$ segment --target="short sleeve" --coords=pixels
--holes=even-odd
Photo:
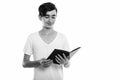
[[[64,41],[63,46],[63,50],[70,51],[69,46],[68,40],[67,39],[65,35],[64,37]]]
[[[23,51],[25,54],[32,55],[33,52],[32,47],[32,41],[30,36],[28,36],[27,40],[24,47]]]

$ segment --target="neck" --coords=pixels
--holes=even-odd
[[[48,28],[44,27],[41,31],[43,34],[47,35],[54,31],[53,28]]]
[[[47,27],[43,27],[43,29],[42,30],[46,32],[53,31],[53,30],[52,26],[51,28]]]

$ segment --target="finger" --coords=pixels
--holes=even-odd
[[[47,59],[47,61],[51,61],[51,59]]]
[[[47,59],[46,64],[48,64],[52,63],[52,60],[48,60]]]
[[[66,61],[67,58],[64,53],[63,55],[63,56]]]
[[[56,60],[55,58],[56,62],[60,64],[60,62],[56,57]]]
[[[55,56],[58,61],[61,61],[61,59],[57,56]]]
[[[52,61],[51,59],[48,63],[50,64],[54,62]]]
[[[50,66],[49,64],[44,64],[43,66],[46,68]]]
[[[48,62],[49,63],[44,63],[43,66],[45,67],[49,67],[52,63]]]
[[[52,60],[50,59],[49,59],[45,60],[45,62],[46,64],[51,63],[52,63]]]
[[[53,60],[50,61],[53,62]]]
[[[46,59],[45,62],[49,62],[50,60],[51,59]]]
[[[62,65],[64,63],[64,59],[63,61],[60,57],[56,56],[57,60],[59,60],[59,61]]]
[[[46,64],[50,64],[51,62],[51,60],[48,60],[46,59],[41,63]]]
[[[58,53],[59,58],[64,62],[64,60]]]
[[[64,53],[63,55],[65,59],[65,61],[68,61],[69,60],[65,55]]]

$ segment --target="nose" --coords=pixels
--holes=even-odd
[[[51,18],[53,17],[49,17],[49,20],[51,23],[53,19]]]

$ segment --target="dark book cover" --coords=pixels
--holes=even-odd
[[[57,63],[57,61],[55,60],[56,58],[55,56],[57,56],[59,54],[61,57],[65,58],[63,57],[63,53],[69,60],[71,57],[70,54],[72,54],[72,57],[76,53],[75,51],[77,51],[80,47],[76,48],[73,50],[69,52],[69,51],[66,51],[66,50],[61,50],[61,49],[54,49],[53,52],[48,57],[47,59],[50,59],[53,60],[53,63],[55,63],[55,64],[59,64],[59,63]],[[74,52],[75,52],[75,53]],[[73,54],[72,54],[73,53]]]

